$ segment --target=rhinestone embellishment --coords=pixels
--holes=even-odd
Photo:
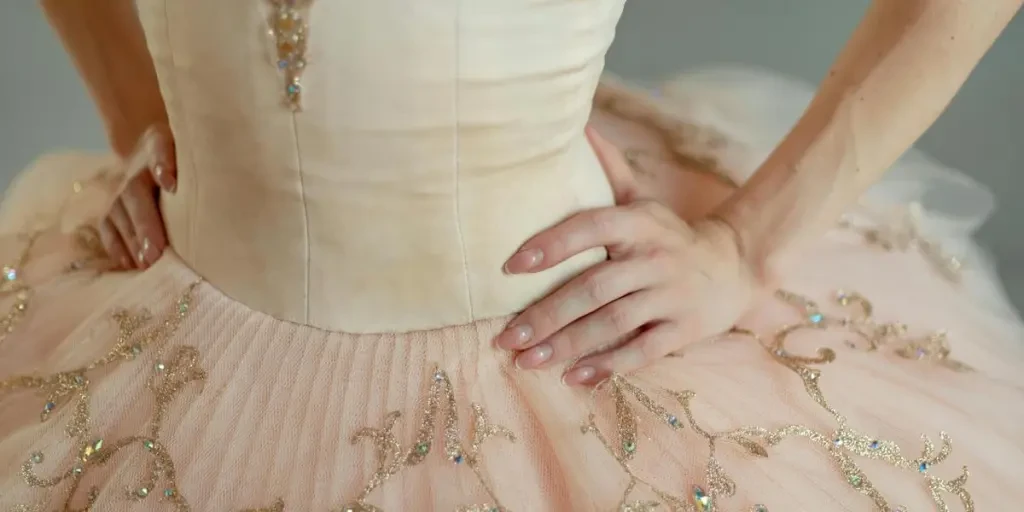
[[[273,40],[275,48],[276,66],[283,76],[284,80],[284,95],[285,103],[294,111],[300,111],[303,87],[301,81],[301,76],[306,64],[306,57],[308,25],[302,12],[300,4],[306,4],[310,0],[271,0],[272,9],[268,20],[269,28],[268,32]]]

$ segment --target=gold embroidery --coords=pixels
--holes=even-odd
[[[789,437],[802,437],[822,447],[833,460],[849,485],[872,500],[879,511],[888,512],[903,508],[891,506],[854,461],[854,456],[883,461],[896,468],[917,471],[922,474],[932,498],[939,510],[949,512],[944,493],[958,497],[966,512],[974,512],[973,500],[965,487],[968,474],[966,466],[958,477],[948,480],[929,474],[929,470],[946,459],[952,451],[951,443],[946,433],[940,432],[941,445],[937,450],[930,437],[922,436],[923,448],[919,457],[906,457],[894,442],[866,435],[848,426],[847,419],[827,402],[819,386],[821,371],[809,366],[832,362],[836,356],[833,349],[821,347],[815,357],[798,356],[786,350],[785,340],[795,332],[806,329],[842,328],[858,335],[868,341],[869,351],[887,344],[897,344],[896,354],[906,358],[911,349],[916,357],[920,342],[905,339],[906,327],[899,324],[876,324],[871,319],[871,304],[857,294],[840,293],[837,298],[840,305],[858,305],[861,314],[851,318],[832,318],[822,314],[814,302],[790,292],[781,291],[776,295],[782,300],[800,308],[806,319],[800,323],[780,329],[769,343],[764,343],[754,332],[737,330],[732,333],[748,336],[761,344],[775,361],[790,369],[800,377],[809,396],[833,416],[838,428],[831,432],[821,432],[802,425],[790,425],[773,429],[751,426],[720,432],[711,432],[702,428],[695,419],[690,404],[696,393],[689,391],[663,391],[679,405],[686,424],[707,442],[709,452],[706,473],[707,491],[696,485],[688,498],[660,488],[644,479],[630,467],[629,462],[637,453],[636,413],[633,401],[675,430],[683,430],[683,422],[625,377],[614,375],[594,389],[595,399],[606,390],[615,405],[619,443],[615,444],[600,430],[592,413],[582,428],[583,434],[593,434],[617,461],[630,479],[619,506],[620,511],[652,510],[661,504],[675,510],[710,512],[716,510],[719,501],[735,494],[736,485],[716,459],[719,440],[734,443],[754,457],[768,457],[768,451]],[[944,346],[943,350],[915,358],[932,360],[958,371],[967,370],[966,365],[948,359],[949,349]],[[644,486],[661,501],[630,500],[637,486]],[[764,505],[756,505],[754,511],[768,510]]]
[[[883,221],[868,223],[858,222],[847,216],[840,220],[839,226],[860,234],[866,243],[891,252],[895,251],[904,252],[915,249],[923,256],[925,260],[945,278],[954,282],[960,282],[964,263],[960,258],[947,254],[940,244],[922,235],[919,226],[919,220],[921,216],[920,205],[912,204],[905,209],[889,213]]]
[[[896,355],[936,362],[959,372],[969,368],[950,359],[943,335],[940,350],[919,352],[919,347],[937,343],[932,335],[925,344],[908,337],[906,325],[874,322],[871,303],[854,293],[838,293],[837,304],[854,309],[855,314],[847,317],[826,316],[815,302],[791,292],[779,291],[776,297],[800,310],[803,320],[780,329],[767,343],[750,331],[735,330],[730,334],[748,336],[763,347],[767,355],[799,376],[809,397],[835,418],[836,429],[822,432],[799,424],[771,428],[747,426],[715,433],[700,426],[690,405],[697,395],[691,390],[651,393],[622,375],[614,375],[593,389],[594,400],[607,395],[615,408],[615,440],[599,429],[594,412],[581,427],[584,435],[594,435],[630,477],[617,508],[619,512],[653,512],[662,508],[695,512],[718,511],[720,502],[735,494],[737,485],[715,456],[723,443],[737,447],[753,457],[764,458],[787,438],[804,438],[825,450],[849,485],[872,500],[879,511],[904,510],[890,505],[856,463],[855,456],[883,461],[896,468],[921,472],[937,509],[947,512],[946,495],[957,496],[966,512],[974,512],[973,500],[966,488],[967,470],[949,481],[929,472],[951,455],[950,437],[940,432],[938,448],[928,436],[922,437],[924,447],[918,457],[907,457],[894,442],[869,436],[848,425],[846,418],[828,403],[819,385],[821,371],[811,366],[834,362],[837,353],[831,348],[820,348],[814,356],[797,355],[786,347],[788,336],[803,330],[845,329],[861,338],[869,351],[892,346]],[[44,422],[60,407],[73,403],[74,410],[65,430],[78,444],[76,462],[53,476],[43,478],[38,470],[47,460],[42,452],[32,452],[21,469],[27,485],[49,489],[65,483],[63,509],[68,511],[86,473],[132,447],[149,454],[149,469],[128,493],[128,498],[141,501],[156,495],[180,512],[191,510],[177,486],[175,465],[159,435],[168,406],[187,385],[206,377],[198,365],[199,353],[193,346],[177,346],[155,364],[148,386],[155,396],[156,406],[145,433],[112,440],[96,436],[89,428],[90,372],[134,359],[145,350],[159,349],[191,309],[194,284],[180,298],[173,313],[154,323],[148,313],[114,312],[119,331],[114,347],[105,355],[87,366],[47,377],[18,377],[0,383],[0,399],[15,390],[34,390],[45,400],[40,417]],[[434,449],[437,427],[442,429],[441,444],[445,458],[455,464],[467,464],[493,503],[462,506],[458,512],[506,512],[482,471],[480,448],[492,436],[516,441],[512,432],[491,422],[481,405],[470,404],[475,418],[468,444],[461,439],[454,388],[448,375],[437,368],[432,376],[414,443],[405,448],[393,432],[402,413],[389,412],[380,428],[360,428],[351,441],[370,440],[374,446],[378,467],[356,500],[341,507],[340,512],[383,512],[367,501],[372,493],[405,468],[423,463]],[[661,489],[633,470],[629,463],[639,454],[638,411],[646,411],[681,436],[688,429],[707,443],[708,453],[704,481],[684,492]],[[91,510],[100,493],[96,487],[87,490],[85,510]],[[270,507],[246,512],[284,512],[285,502],[279,499]],[[18,511],[45,510],[45,503],[19,506]],[[641,487],[651,492],[655,499],[633,497]],[[667,405],[654,396],[662,393],[672,401]],[[751,512],[767,512],[765,505],[754,505]]]
[[[381,429],[363,428],[356,432],[352,439],[353,444],[365,438],[375,445],[378,468],[357,499],[341,508],[345,512],[381,512],[377,508],[365,502],[370,494],[403,469],[423,462],[432,450],[438,414],[444,415],[443,434],[442,438],[445,457],[455,464],[465,463],[473,472],[489,497],[496,504],[474,505],[461,508],[459,512],[505,512],[483,474],[480,465],[480,448],[485,441],[493,437],[503,437],[514,443],[515,435],[506,428],[492,424],[483,408],[476,404],[471,404],[474,416],[471,438],[467,448],[460,439],[457,405],[449,376],[439,369],[435,369],[415,442],[411,449],[405,449],[392,431],[402,413],[395,411],[386,415]]]
[[[41,477],[37,467],[45,463],[46,457],[42,451],[33,452],[23,464],[22,475],[29,486],[50,489],[67,482],[61,510],[72,510],[72,503],[84,477],[92,469],[106,463],[116,454],[129,449],[137,449],[149,454],[148,471],[128,493],[128,498],[139,501],[159,492],[160,499],[174,506],[178,512],[186,512],[191,509],[177,488],[175,467],[166,446],[159,440],[166,409],[187,384],[205,378],[205,373],[198,365],[199,354],[195,348],[186,346],[176,347],[157,363],[147,385],[154,395],[155,408],[145,433],[112,440],[94,436],[90,428],[90,374],[95,371],[134,359],[147,349],[157,349],[170,337],[191,308],[194,284],[178,300],[174,311],[155,323],[147,311],[133,314],[121,310],[112,315],[118,326],[118,335],[113,348],[104,356],[83,367],[43,377],[21,376],[0,382],[0,400],[9,393],[20,390],[33,390],[45,400],[40,415],[40,421],[47,421],[55,411],[67,404],[73,403],[74,410],[65,429],[67,435],[76,440],[79,446],[77,460],[70,466],[49,477]],[[91,511],[99,495],[99,488],[93,487],[87,491],[85,507],[79,510]],[[23,504],[22,509],[32,510]]]
[[[268,23],[270,27],[269,34],[274,40],[276,59],[276,65],[284,77],[285,83],[285,100],[288,106],[297,111],[301,109],[302,89],[301,77],[306,65],[306,58],[308,26],[302,13],[300,3],[308,3],[309,0],[269,0],[273,8],[269,16]]]
[[[248,509],[243,510],[242,512],[284,512],[284,507],[285,505],[283,500],[279,498],[271,507]]]
[[[27,262],[29,254],[39,236],[39,233],[33,233],[27,236],[28,239],[16,262],[2,267],[2,276],[0,276],[0,294],[13,294],[15,298],[6,315],[0,319],[0,346],[4,343],[8,334],[12,333],[23,318],[28,308],[32,290],[21,278],[21,272]]]

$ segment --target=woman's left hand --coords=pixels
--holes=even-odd
[[[588,128],[588,135],[615,192],[617,206],[584,211],[530,239],[506,264],[506,271],[513,274],[540,272],[588,249],[606,247],[609,260],[593,267],[527,309],[497,338],[498,347],[519,352],[515,361],[521,369],[546,368],[580,359],[567,370],[563,380],[570,385],[594,384],[614,373],[626,373],[647,365],[695,341],[727,331],[751,305],[756,289],[752,273],[741,255],[733,229],[713,217],[688,225],[667,207],[641,197],[633,173],[620,151]]]

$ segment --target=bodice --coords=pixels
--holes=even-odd
[[[198,273],[235,299],[285,320],[351,332],[407,331],[459,324],[516,312],[605,255],[594,250],[550,271],[531,276],[508,276],[502,264],[531,236],[578,210],[612,203],[609,185],[583,134],[594,93],[624,0],[218,0],[139,0],[138,5],[176,141],[179,182],[177,193],[162,200],[171,245]]]

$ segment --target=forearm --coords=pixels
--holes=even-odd
[[[916,141],[946,107],[968,75],[1020,7],[1023,0],[876,0],[820,87],[816,97],[796,126],[745,185],[715,213],[737,230],[745,255],[766,279],[772,275],[775,262],[784,260],[807,240],[815,238],[834,225],[840,215]]]
[[[153,65],[148,52],[143,32],[131,0],[43,0],[41,4],[50,23],[61,39],[97,105],[113,149],[122,156],[131,152],[140,136],[151,125],[166,122],[166,114]]]

